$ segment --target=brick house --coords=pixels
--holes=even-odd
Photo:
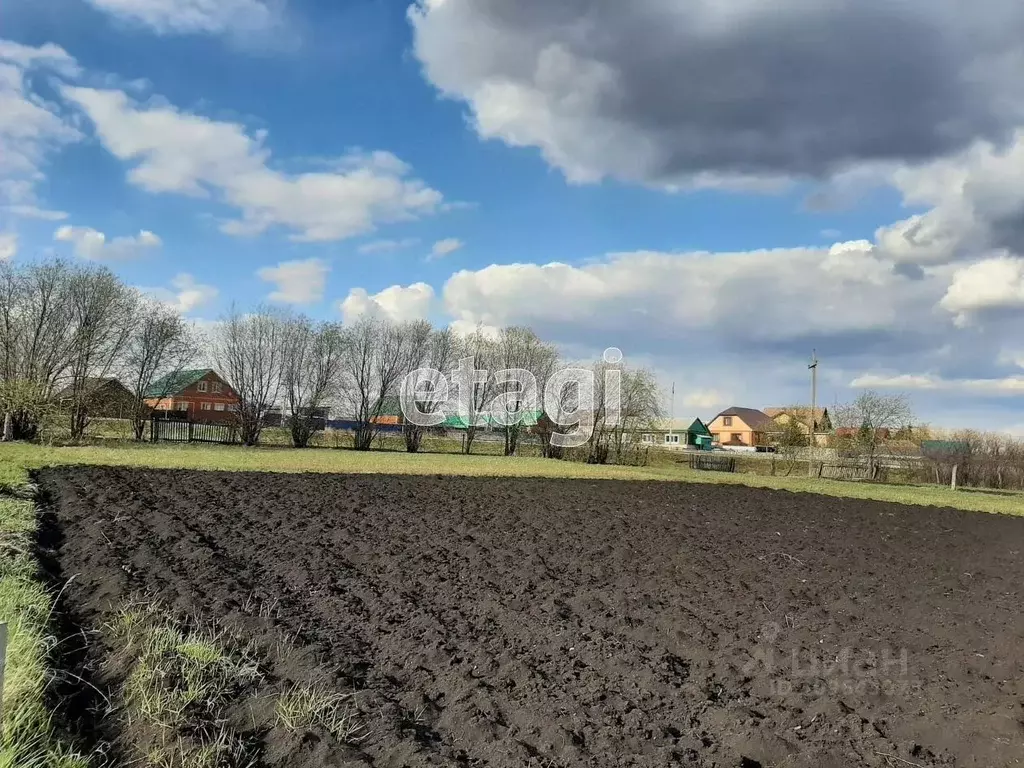
[[[733,407],[719,413],[707,426],[713,436],[715,444],[725,448],[752,448],[769,445],[769,435],[778,428],[773,419],[765,413],[756,409],[741,407]]]
[[[229,423],[233,421],[240,401],[236,393],[226,381],[212,369],[184,370],[160,379],[145,391],[146,402],[154,411],[157,416],[186,420],[198,423]]]

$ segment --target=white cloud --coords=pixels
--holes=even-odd
[[[133,165],[128,181],[148,191],[217,198],[241,211],[241,218],[224,224],[222,230],[232,235],[255,235],[277,225],[293,231],[293,239],[305,241],[338,240],[373,231],[378,223],[408,220],[436,212],[443,196],[416,178],[409,178],[407,165],[389,153],[358,154],[344,159],[340,170],[291,175],[270,167],[271,152],[264,146],[266,132],[249,135],[241,124],[216,121],[197,115],[181,112],[169,105],[137,105],[124,92],[65,87],[65,96],[83,109],[95,125],[98,136],[111,154]]]
[[[967,322],[971,313],[995,309],[1024,308],[1024,259],[1006,255],[1002,255],[976,262],[958,270],[954,273],[952,282],[940,303],[941,307],[957,315],[961,323]]]
[[[478,333],[483,337],[497,340],[500,336],[500,330],[498,327],[481,323],[477,323],[467,320],[462,320],[456,319],[449,324],[449,328],[457,335],[465,337]]]
[[[86,0],[94,7],[117,18],[144,25],[161,34],[209,33],[214,34],[249,32],[271,28],[277,21],[277,16],[271,4],[262,0]]]
[[[29,46],[12,41],[0,39],[0,61],[4,61],[24,69],[28,69],[36,66],[51,70],[68,77],[76,77],[81,73],[81,69],[74,58],[62,48],[52,43],[48,43],[38,47]]]
[[[32,91],[31,78],[37,74],[73,77],[80,73],[76,61],[60,47],[50,44],[36,48],[0,39],[0,203],[17,216],[37,212],[36,188],[45,177],[44,170],[48,156],[63,144],[79,140],[82,136],[62,115],[59,107],[47,101]]]
[[[217,299],[219,292],[215,286],[198,283],[190,273],[180,273],[172,279],[170,288],[143,288],[139,289],[158,300],[165,303],[183,315],[187,315],[193,311],[207,306]]]
[[[18,237],[16,233],[10,232],[0,232],[0,261],[4,261],[13,259],[17,252],[18,248]]]
[[[461,240],[454,238],[448,238],[436,242],[433,246],[428,260],[433,260],[442,258],[463,248],[464,244]]]
[[[978,395],[1024,395],[1024,376],[1013,376],[990,379],[947,379],[937,376],[922,374],[918,375],[902,374],[892,376],[865,374],[854,379],[849,386],[854,388],[877,389],[918,390],[941,390],[953,392],[960,392]]]
[[[274,267],[263,267],[257,273],[261,280],[275,284],[276,288],[268,297],[269,301],[300,305],[315,304],[323,299],[327,277],[331,266],[319,259],[314,258],[306,260],[283,262]]]
[[[44,209],[34,205],[13,205],[7,206],[6,210],[13,215],[22,218],[35,219],[49,221],[59,221],[67,219],[69,215],[67,212]]]
[[[54,234],[54,241],[71,243],[76,256],[87,260],[98,261],[123,261],[141,256],[145,250],[159,248],[163,243],[158,236],[148,230],[141,230],[137,236],[117,237],[109,241],[104,233],[88,227],[61,226]]]
[[[696,390],[687,392],[682,398],[682,406],[705,412],[709,412],[726,404],[726,398],[724,394],[716,390]]]
[[[419,238],[408,238],[400,240],[386,239],[373,241],[362,245],[357,249],[358,253],[365,255],[381,253],[388,253],[409,248],[419,244]]]
[[[374,295],[369,295],[365,289],[355,287],[339,305],[345,323],[350,323],[365,315],[372,315],[398,322],[426,319],[429,315],[433,306],[435,297],[433,288],[425,283],[418,283],[408,286],[392,286]]]
[[[612,254],[605,260],[578,267],[560,263],[494,265],[478,270],[456,272],[444,287],[444,301],[451,316],[468,322],[546,324],[609,334],[623,333],[670,338],[686,331],[705,330],[746,343],[778,343],[815,334],[882,334],[903,326],[909,315],[929,314],[945,287],[940,278],[915,281],[893,274],[891,266],[877,258],[869,242],[840,243],[829,249],[783,249],[730,253],[671,253],[643,252]]]

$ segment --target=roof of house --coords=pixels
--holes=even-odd
[[[149,398],[165,397],[174,395],[194,384],[210,373],[215,373],[211,368],[180,371],[161,378],[149,386],[144,393],[144,397]]]
[[[757,430],[774,427],[774,420],[764,412],[757,409],[740,407],[731,407],[718,414],[712,421],[722,416],[734,416],[739,417],[751,430]]]
[[[106,386],[114,384],[127,392],[127,388],[117,379],[113,377],[90,377],[85,379],[85,391],[91,395]],[[55,395],[55,400],[64,400],[73,397],[73,386],[69,385]]]
[[[531,427],[536,426],[544,414],[542,410],[536,410],[532,411],[523,411],[520,425],[524,427]],[[465,429],[467,426],[467,421],[459,415],[452,415],[447,418],[441,426],[450,429]],[[478,421],[485,425],[500,428],[504,427],[504,424],[500,424],[495,416],[480,413],[478,416]]]
[[[788,407],[769,407],[763,409],[763,413],[774,419],[783,414],[789,414],[806,420],[806,416],[809,409],[807,406],[790,406]],[[814,410],[815,416],[815,421],[820,422],[827,413],[827,408],[817,408]]]
[[[665,419],[652,426],[650,431],[679,432],[694,432],[698,434],[710,434],[707,430],[705,423],[700,418],[683,418]]]

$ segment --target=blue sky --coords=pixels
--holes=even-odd
[[[823,401],[845,400],[864,387],[908,391],[924,421],[1024,431],[1024,184],[1024,91],[1007,63],[1023,58],[1016,3],[986,0],[987,13],[967,15],[951,0],[907,2],[898,13],[881,0],[832,4],[807,14],[798,0],[782,0],[770,16],[744,0],[682,3],[640,2],[627,14],[597,0],[499,2],[458,0],[316,2],[312,0],[7,0],[0,12],[0,194],[0,256],[22,260],[60,256],[98,261],[199,321],[213,321],[232,303],[277,302],[321,318],[350,319],[365,311],[468,327],[526,322],[582,359],[614,344],[677,387],[676,413],[708,416],[724,406],[777,406],[806,399],[805,361],[814,346],[823,362]]]

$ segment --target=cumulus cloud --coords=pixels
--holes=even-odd
[[[886,178],[902,195],[905,205],[928,209],[877,231],[876,238],[880,248],[894,261],[920,265],[939,264],[975,259],[988,250],[1005,249],[1024,254],[1024,130],[1018,130],[1009,144],[1000,147],[981,139],[964,151],[936,161],[915,166],[901,166]]]
[[[825,249],[807,248],[728,253],[676,253],[642,252],[614,254],[604,260],[578,267],[561,263],[493,265],[479,270],[463,270],[453,275],[444,288],[445,307],[456,319],[499,325],[509,322],[582,328],[610,337],[629,333],[638,339],[678,339],[681,333],[698,331],[748,346],[779,345],[803,339],[839,335],[861,338],[864,345],[903,327],[911,313],[928,315],[946,287],[940,278],[916,282],[894,274],[889,265],[875,257],[871,243],[856,241]]]
[[[465,243],[456,238],[447,238],[434,243],[430,254],[427,260],[437,260],[453,253],[463,248]]]
[[[205,307],[215,301],[219,294],[218,289],[212,285],[200,284],[190,273],[180,273],[171,280],[170,288],[140,288],[143,292],[173,308],[181,314],[186,315],[194,311]]]
[[[18,248],[18,237],[16,233],[10,232],[0,232],[0,261],[4,261],[13,259],[17,252]]]
[[[241,124],[216,121],[164,105],[137,105],[123,91],[65,87],[63,94],[88,115],[105,147],[116,157],[133,165],[128,175],[130,182],[150,192],[217,198],[241,211],[241,218],[223,224],[222,231],[234,235],[256,235],[275,225],[292,231],[294,240],[311,241],[339,240],[373,231],[378,223],[408,220],[437,212],[443,195],[408,174],[408,166],[387,151],[345,157],[337,170],[292,175],[272,168],[264,131],[250,136]]]
[[[372,241],[361,245],[357,250],[359,254],[366,255],[388,253],[409,248],[419,244],[419,238],[407,238],[401,240],[385,239]]]
[[[104,233],[88,227],[63,226],[55,231],[54,241],[71,243],[76,256],[87,260],[100,261],[122,261],[138,257],[146,250],[160,247],[163,243],[158,236],[144,229],[136,236],[117,237],[109,241]]]
[[[118,19],[143,25],[160,34],[176,34],[199,33],[215,34],[249,32],[268,29],[277,22],[278,16],[271,4],[262,0],[85,0],[93,7]]]
[[[856,388],[912,390],[939,390],[968,393],[978,395],[1004,395],[1013,396],[1024,395],[1024,376],[1015,376],[987,379],[946,379],[939,376],[923,374],[919,375],[903,374],[888,376],[883,375],[865,374],[854,379],[849,386]]]
[[[36,188],[45,177],[45,165],[50,154],[67,143],[77,141],[82,135],[62,116],[60,108],[37,95],[32,88],[32,79],[37,76],[75,77],[81,72],[75,59],[60,47],[52,44],[32,47],[0,39],[0,202],[11,214],[29,216],[43,209],[37,207]]]
[[[1024,83],[1018,73],[1024,57],[1024,7],[1016,0],[989,0],[982,11],[959,0],[862,0],[858,2],[699,0],[684,3],[650,0],[628,3],[581,0],[554,3],[547,0],[420,0],[410,9],[415,51],[427,79],[446,95],[466,103],[479,136],[537,150],[574,182],[592,182],[608,177],[654,185],[759,185],[797,176],[823,177],[857,164],[924,161],[957,152],[981,137],[1000,143],[1018,123],[1024,103]]]
[[[429,315],[433,306],[435,295],[432,287],[424,283],[417,283],[407,286],[394,285],[374,295],[369,295],[365,289],[355,287],[339,305],[345,323],[350,323],[366,315],[374,316],[398,322],[426,319]]]
[[[961,323],[967,322],[970,314],[990,310],[1024,308],[1024,259],[1007,255],[1001,255],[976,262],[955,272],[952,281],[940,304],[945,309],[957,315]]]
[[[317,303],[323,299],[328,274],[331,266],[319,259],[313,258],[306,260],[290,261],[281,263],[274,267],[265,267],[260,269],[257,274],[260,279],[275,284],[275,289],[268,297],[269,301],[299,305],[305,305]]]

